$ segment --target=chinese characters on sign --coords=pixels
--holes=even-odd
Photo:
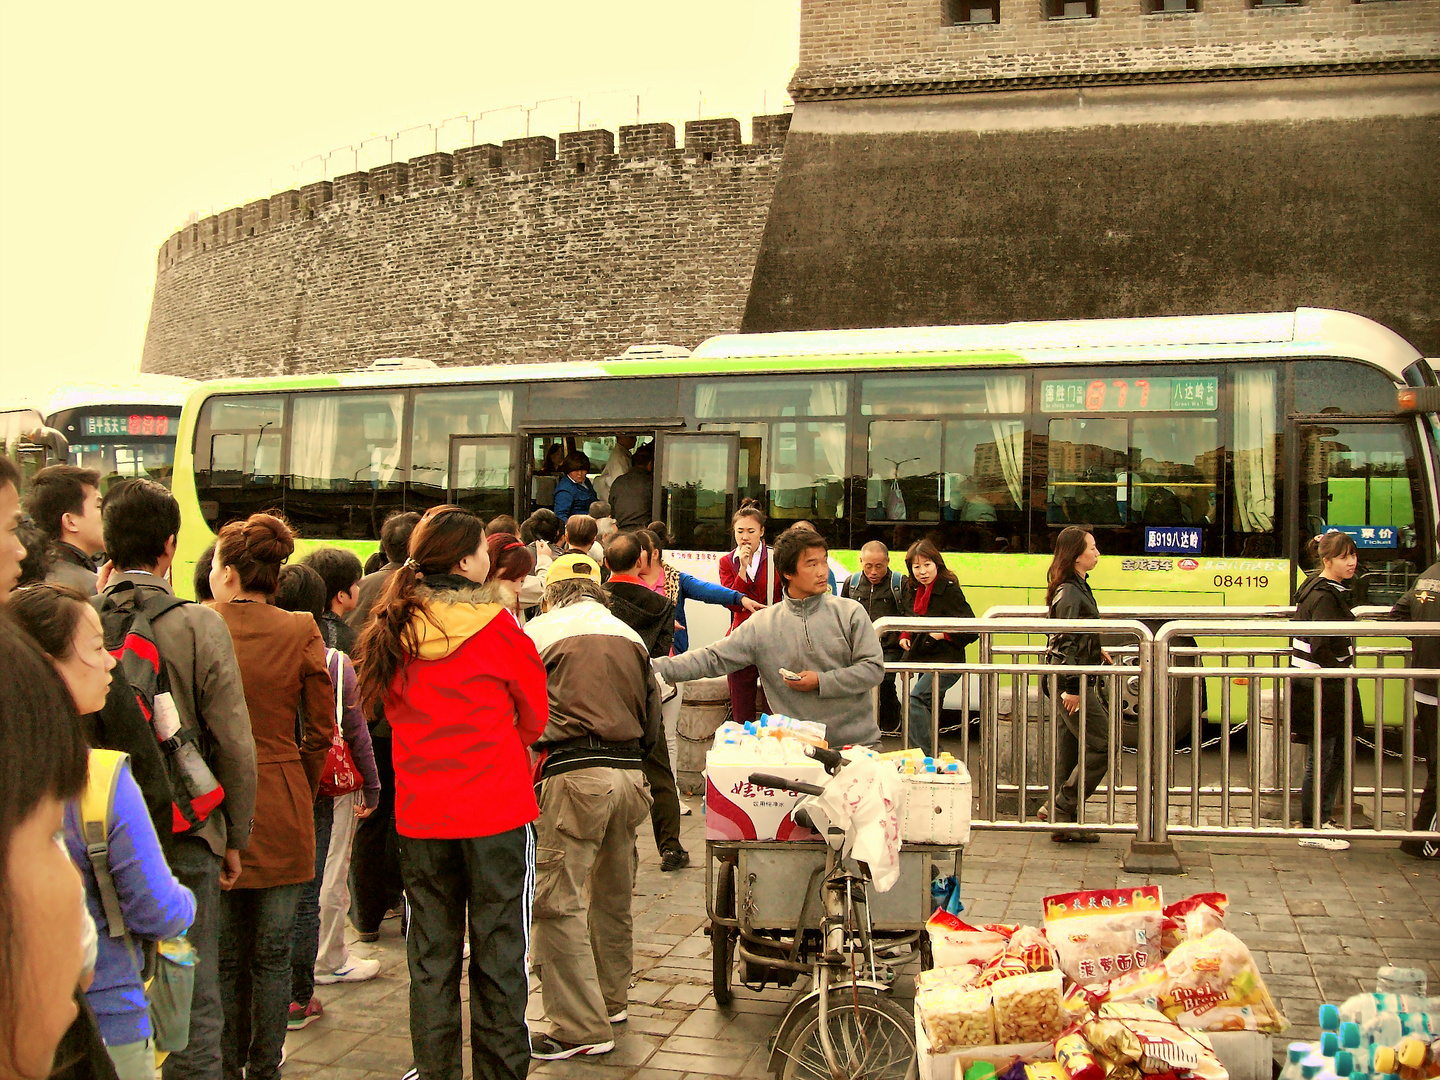
[[[1396,526],[1382,525],[1327,525],[1327,531],[1340,531],[1351,537],[1358,549],[1392,549],[1398,547],[1399,532]]]
[[[171,419],[166,415],[133,414],[128,416],[84,416],[82,423],[82,435],[93,437],[110,437],[141,436],[162,437],[167,435]]]
[[[1188,411],[1214,412],[1218,407],[1218,376],[1178,378],[1102,378],[1041,381],[1041,411],[1054,413],[1075,412],[1106,413]]]
[[[1197,527],[1146,526],[1145,531],[1145,545],[1144,549],[1147,554],[1162,553],[1187,554],[1198,554],[1201,550],[1203,528]]]

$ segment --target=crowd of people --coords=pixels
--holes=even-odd
[[[98,474],[54,465],[33,477],[22,512],[16,468],[0,456],[0,776],[0,1029],[0,1075],[146,1078],[278,1077],[287,1034],[324,1016],[320,987],[375,978],[379,962],[347,951],[345,921],[367,942],[400,907],[409,969],[413,1077],[457,1080],[462,1074],[461,978],[468,964],[473,1075],[523,1078],[531,1061],[599,1055],[614,1049],[613,1025],[626,1022],[635,948],[631,911],[640,829],[648,817],[663,872],[687,867],[669,739],[687,680],[728,676],[734,720],[773,711],[825,724],[830,745],[878,746],[905,708],[886,661],[962,662],[973,634],[875,632],[884,616],[972,617],[960,582],[928,539],[910,545],[900,572],[879,542],[860,550],[860,570],[837,582],[824,538],[802,521],[766,543],[766,515],[748,499],[731,520],[734,547],[719,560],[719,585],[667,563],[667,528],[635,516],[650,460],[626,446],[627,466],[606,477],[603,501],[578,462],[565,508],[484,521],[456,505],[390,516],[369,573],[351,550],[320,546],[294,561],[297,536],[280,515],[262,512],[225,524],[195,566],[193,603],[176,595],[171,574],[182,524],[176,499],[152,480],[122,479],[101,496]],[[1079,673],[1050,680],[1058,697],[1054,839],[1087,843],[1082,807],[1107,773],[1111,742],[1101,679]],[[1294,694],[1294,732],[1312,744],[1301,799],[1306,823],[1329,821],[1339,790],[1346,683],[1328,678],[1319,692]],[[1051,617],[1072,621],[1101,617],[1088,577],[1101,556],[1092,532],[1072,526],[1058,534],[1046,590]],[[1338,531],[1316,539],[1321,570],[1299,590],[1297,620],[1351,619],[1344,584],[1355,572],[1355,543]],[[910,690],[911,742],[934,755],[931,715],[958,675],[925,673]],[[1051,636],[1050,662],[1083,669],[1110,662],[1097,634],[1071,630]],[[1347,638],[1294,638],[1295,666],[1353,665]],[[686,601],[728,608],[729,630],[718,642],[692,649]],[[1440,564],[1396,606],[1396,618],[1440,619]],[[1418,733],[1434,732],[1435,685],[1417,684]],[[532,978],[539,978],[547,1027],[531,1030],[525,1012]],[[183,985],[189,1020],[180,1024],[156,987]],[[1416,825],[1434,827],[1434,761]],[[1435,666],[1437,639],[1419,639],[1416,661]]]

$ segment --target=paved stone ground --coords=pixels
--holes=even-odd
[[[1276,1000],[1293,1023],[1292,1037],[1314,1038],[1318,1003],[1372,988],[1376,968],[1387,963],[1423,967],[1430,976],[1432,992],[1440,989],[1440,866],[1407,858],[1388,842],[1356,842],[1349,852],[1330,854],[1278,840],[1183,840],[1177,845],[1187,874],[1152,878],[1126,874],[1120,866],[1127,840],[1113,836],[1096,845],[1054,845],[1046,833],[978,832],[964,858],[963,891],[969,914],[978,920],[1039,921],[1041,898],[1051,892],[1159,883],[1168,900],[1215,889],[1231,896],[1228,926],[1249,944]],[[716,1076],[765,1077],[768,1039],[798,989],[755,992],[737,986],[731,1007],[718,1007],[710,991],[710,953],[705,921],[702,825],[698,814],[682,820],[694,867],[677,873],[662,874],[647,830],[641,837],[642,858],[635,899],[637,981],[630,994],[629,1022],[616,1028],[616,1049],[605,1057],[533,1065],[532,1076],[605,1080],[677,1080]],[[408,977],[398,921],[391,920],[376,945],[355,944],[355,952],[381,959],[381,975],[371,983],[317,988],[327,1015],[287,1040],[286,1077],[344,1080],[397,1080],[411,1064],[408,1024]],[[528,1007],[532,1023],[544,1030],[538,985]],[[904,1000],[914,987],[908,970],[897,982],[896,995]]]

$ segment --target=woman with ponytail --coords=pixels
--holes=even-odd
[[[217,539],[210,576],[213,605],[228,626],[239,666],[256,751],[257,786],[251,843],[240,855],[240,874],[232,881],[222,878],[219,973],[225,1023],[221,1042],[224,1076],[268,1080],[278,1076],[291,999],[290,947],[300,894],[315,872],[314,800],[334,729],[334,696],[319,629],[310,613],[286,611],[272,605],[282,566],[294,551],[294,534],[285,522],[272,514],[261,513],[223,526]],[[300,745],[296,745],[297,714],[304,724]]]
[[[467,912],[470,945],[471,1043],[474,1076],[488,1078],[526,1076],[531,1050],[526,1024],[528,931],[534,884],[534,822],[538,816],[527,748],[541,736],[548,719],[545,669],[534,645],[507,610],[509,601],[495,584],[484,586],[491,562],[481,521],[457,506],[431,509],[413,529],[406,561],[390,577],[356,648],[364,710],[383,702],[392,731],[401,868],[410,912],[407,940],[412,1044],[418,1076],[459,1078],[462,1068],[460,981]]]

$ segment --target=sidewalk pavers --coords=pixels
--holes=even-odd
[[[1168,902],[1197,892],[1224,891],[1232,898],[1226,923],[1250,948],[1276,1002],[1295,1026],[1278,1042],[1316,1037],[1317,1005],[1372,988],[1376,968],[1385,964],[1420,967],[1428,973],[1432,992],[1440,992],[1440,863],[1412,860],[1387,841],[1357,841],[1344,853],[1299,848],[1294,840],[1180,839],[1176,845],[1186,872],[1179,876],[1132,876],[1120,866],[1128,839],[1111,835],[1095,845],[1055,845],[1044,832],[975,832],[961,871],[967,915],[978,921],[1040,922],[1040,897],[1053,892],[1160,884]],[[703,827],[699,815],[683,818],[683,838],[693,857],[691,869],[663,874],[647,828],[640,836],[641,860],[634,903],[636,979],[630,995],[629,1022],[616,1026],[616,1050],[605,1056],[531,1065],[532,1077],[603,1080],[696,1080],[717,1076],[755,1078],[767,1077],[768,1041],[788,1005],[806,986],[758,991],[736,986],[731,1006],[719,1007],[711,994],[710,950],[705,928]],[[287,1039],[286,1079],[397,1080],[409,1066],[408,975],[398,920],[390,920],[375,945],[351,944],[356,953],[380,959],[381,973],[372,983],[317,987],[327,1013],[319,1022]],[[528,1015],[538,1030],[545,1030],[538,984],[531,996]],[[894,993],[904,1001],[913,990],[913,965],[898,978]]]

